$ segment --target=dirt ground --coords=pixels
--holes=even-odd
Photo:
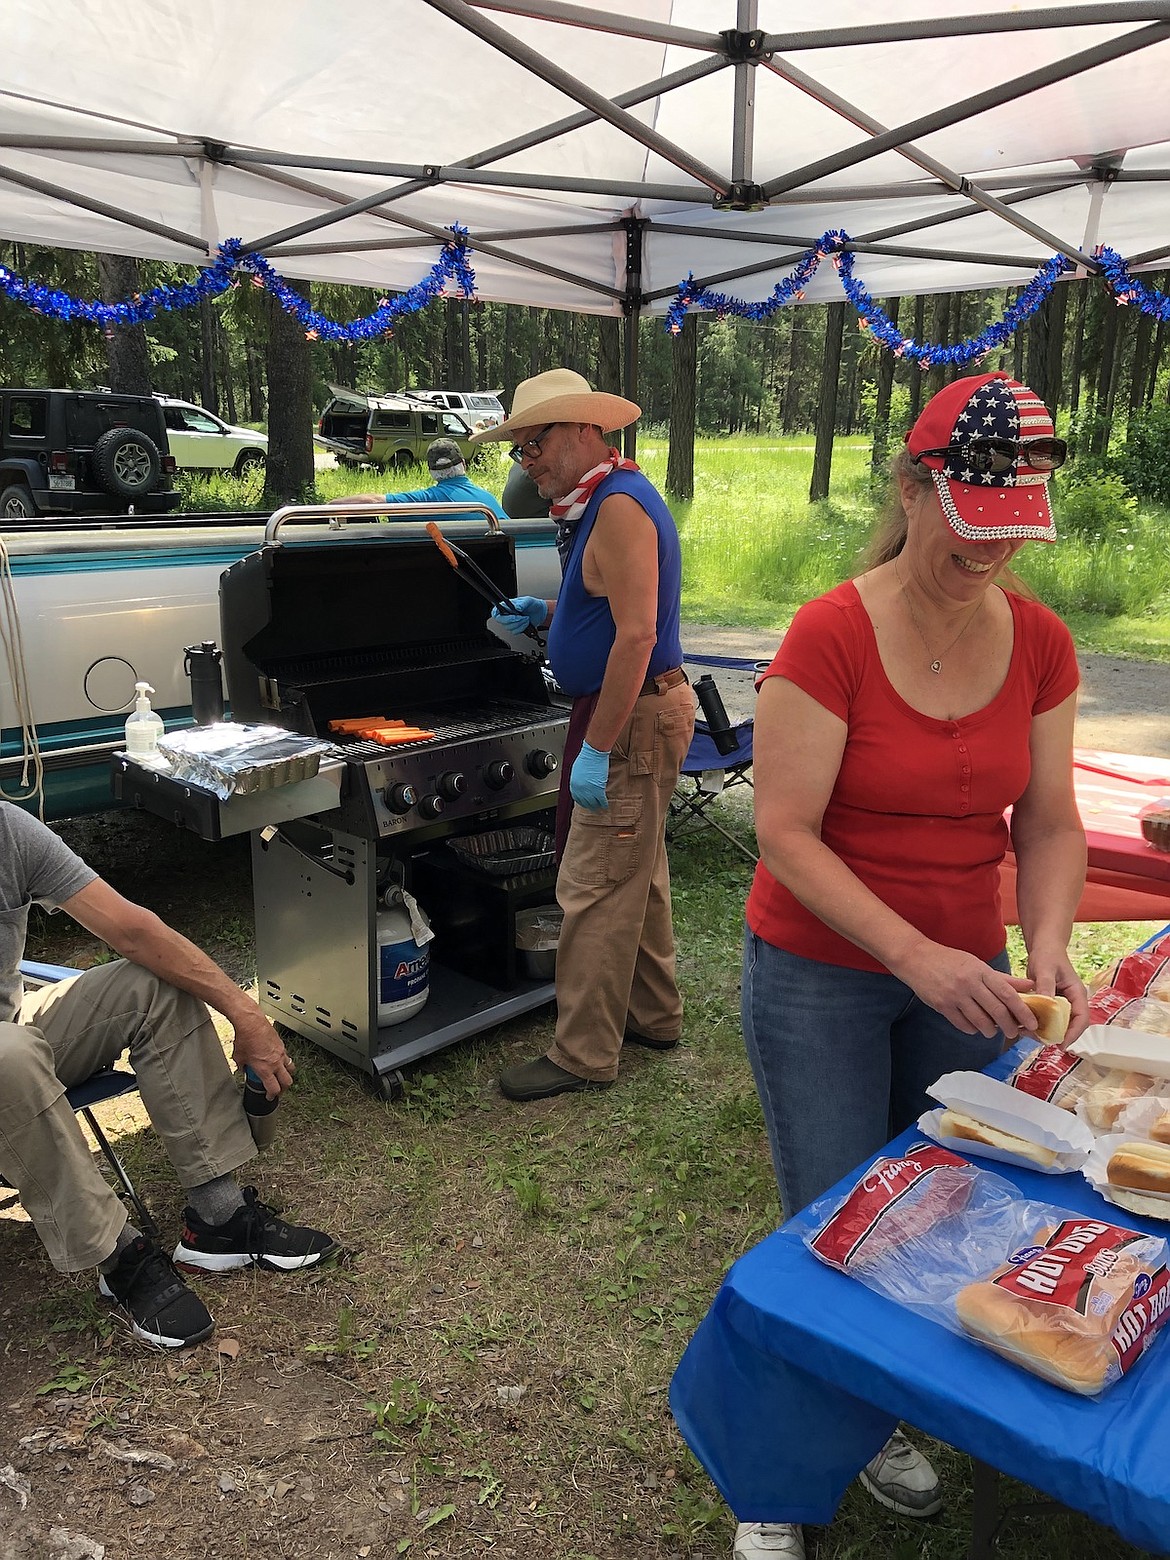
[[[283,1144],[262,1175],[296,1216],[333,1229],[357,1257],[329,1274],[246,1276],[214,1286],[219,1341],[177,1358],[152,1354],[129,1338],[94,1298],[92,1276],[57,1277],[19,1207],[0,1210],[0,1560],[127,1560],[143,1550],[178,1560],[254,1560],[258,1557],[318,1557],[322,1560],[494,1554],[519,1560],[674,1560],[727,1555],[727,1516],[701,1517],[705,1488],[684,1498],[685,1468],[661,1383],[646,1388],[645,1434],[652,1449],[631,1481],[625,1452],[588,1449],[559,1498],[530,1467],[531,1435],[566,1436],[567,1403],[586,1401],[579,1347],[562,1338],[549,1358],[494,1322],[466,1345],[459,1330],[485,1301],[476,1271],[508,1264],[512,1226],[486,1185],[467,1198],[465,1168],[434,1196],[437,1234],[424,1251],[396,1250],[385,1274],[363,1253],[371,1217],[390,1219],[408,1165],[429,1150],[424,1132],[395,1141],[367,1090],[338,1082],[337,1069],[305,1056]],[[239,979],[251,968],[249,857],[243,840],[212,847],[142,816],[113,814],[62,826],[63,835],[117,885],[202,942]],[[1086,655],[1079,746],[1170,756],[1170,667]],[[181,1201],[151,1135],[131,1112],[124,1127],[133,1173],[171,1236]],[[764,661],[775,649],[770,635],[689,629],[687,652]],[[500,1057],[468,1060],[467,1097],[506,1143],[517,1129],[489,1086]],[[32,956],[88,963],[93,941],[57,917],[40,922]],[[459,1416],[469,1448],[444,1472],[425,1438],[432,1422]],[[693,677],[711,669],[733,717],[751,710],[751,672],[694,664]],[[427,1403],[415,1388],[437,1327],[456,1342]],[[370,1400],[393,1402],[381,1447],[372,1442]],[[518,1022],[508,1060],[520,1060],[533,1036]],[[367,1331],[350,1336],[345,1318],[351,1303]],[[352,1161],[330,1158],[340,1135]]]

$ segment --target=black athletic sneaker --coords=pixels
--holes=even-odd
[[[99,1292],[125,1311],[137,1338],[162,1347],[179,1348],[194,1345],[208,1338],[214,1330],[213,1319],[204,1304],[177,1273],[170,1258],[146,1237],[138,1236],[123,1252],[116,1267],[99,1277]]]
[[[325,1233],[291,1225],[280,1219],[273,1210],[258,1200],[256,1188],[243,1189],[244,1203],[229,1220],[219,1225],[207,1224],[191,1207],[185,1208],[183,1236],[174,1253],[174,1262],[185,1269],[221,1272],[247,1267],[255,1263],[264,1268],[279,1270],[295,1270],[315,1265],[338,1250],[338,1243]]]

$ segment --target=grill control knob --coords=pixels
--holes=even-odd
[[[508,784],[514,777],[515,772],[512,764],[507,759],[490,762],[484,769],[484,781],[490,789],[499,790]]]
[[[423,818],[429,820],[438,818],[445,811],[445,802],[443,797],[437,794],[430,794],[421,798],[418,803],[418,813]]]
[[[394,813],[403,814],[409,811],[415,805],[417,798],[414,788],[408,784],[393,784],[385,788],[384,797],[387,807]]]
[[[446,772],[440,778],[438,784],[438,790],[441,797],[447,800],[456,800],[465,792],[467,784],[465,775],[460,772]]]
[[[554,773],[559,768],[559,761],[555,754],[544,750],[533,750],[527,754],[525,762],[529,774],[537,778],[544,778]]]

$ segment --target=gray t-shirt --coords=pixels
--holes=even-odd
[[[22,994],[19,964],[24,955],[29,907],[34,901],[54,909],[75,895],[99,876],[33,815],[10,803],[0,801],[0,1022],[12,1022],[18,1013]]]

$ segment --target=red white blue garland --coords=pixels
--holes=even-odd
[[[805,287],[824,259],[831,258],[846,295],[860,317],[861,327],[880,345],[926,370],[937,364],[968,365],[1004,344],[1039,308],[1063,274],[1075,268],[1072,261],[1058,254],[1044,263],[1001,319],[967,340],[951,345],[919,342],[901,333],[854,273],[854,254],[848,247],[850,238],[843,230],[829,230],[800,258],[790,275],[779,282],[767,299],[752,303],[697,286],[691,274],[681,283],[664,319],[669,333],[679,335],[686,312],[692,308],[713,312],[719,319],[730,317],[755,321],[767,320],[784,304],[803,299]],[[1117,304],[1132,304],[1161,320],[1170,320],[1170,297],[1148,288],[1130,276],[1125,260],[1114,251],[1102,246],[1093,253]]]
[[[250,276],[252,285],[267,290],[284,310],[298,319],[310,340],[359,342],[387,335],[401,317],[417,312],[442,294],[448,282],[454,283],[465,297],[474,297],[475,277],[468,260],[468,231],[453,223],[439,258],[425,278],[394,298],[382,298],[374,313],[341,324],[314,310],[305,298],[285,283],[261,254],[243,252],[243,240],[231,238],[219,246],[214,260],[194,282],[153,288],[121,302],[109,303],[75,298],[64,291],[29,282],[0,265],[0,288],[8,297],[51,319],[93,323],[108,333],[116,326],[134,325],[156,318],[160,310],[166,312],[192,307],[203,298],[221,295],[243,275]]]

